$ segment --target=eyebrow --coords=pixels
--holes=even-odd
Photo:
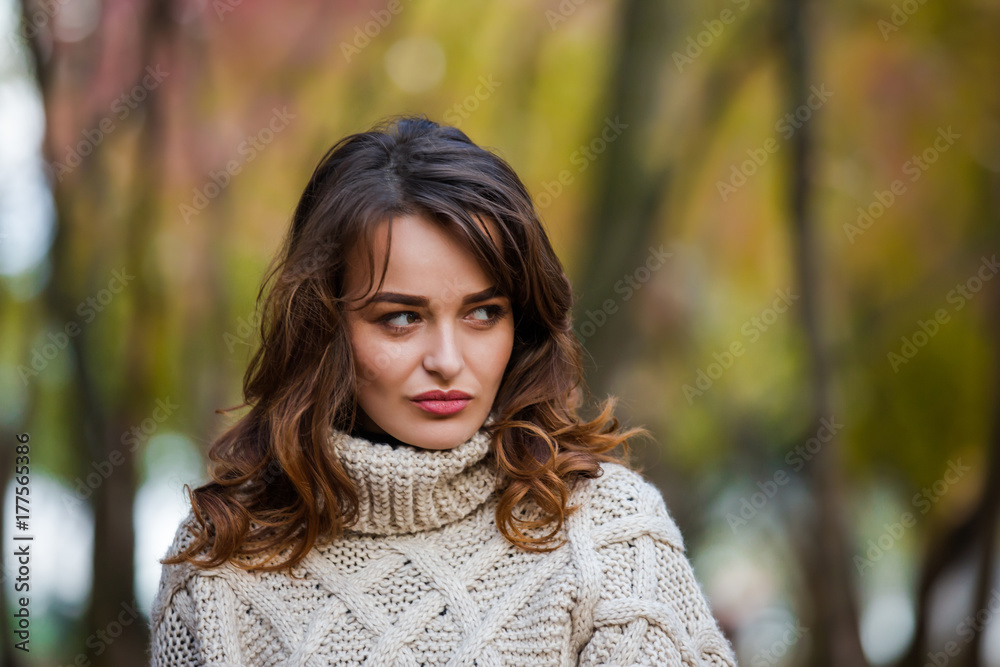
[[[416,307],[427,307],[430,301],[425,297],[392,292],[380,292],[372,297],[368,302],[369,305],[385,302],[390,303],[394,303]],[[499,286],[494,285],[481,291],[464,296],[461,302],[462,306],[490,299],[500,295]]]

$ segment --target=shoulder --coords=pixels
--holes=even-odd
[[[165,556],[173,556],[185,549],[193,542],[196,536],[198,528],[198,524],[192,511],[189,509],[187,514],[180,522],[175,530],[174,536]]]
[[[602,473],[598,478],[587,479],[575,490],[573,502],[578,502],[582,505],[581,509],[590,519],[586,522],[596,544],[633,539],[642,535],[648,535],[673,546],[682,552],[685,548],[683,537],[666,506],[663,496],[659,489],[639,472],[622,464],[601,462]]]
[[[620,464],[601,463],[603,475],[589,480],[580,491],[584,518],[577,523],[576,565],[579,571],[578,620],[582,642],[579,657],[579,665],[632,664],[665,664],[668,655],[687,664],[736,665],[730,645],[719,629],[686,555],[681,533],[670,514],[660,491],[638,472]]]

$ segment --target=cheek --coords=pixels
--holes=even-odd
[[[484,381],[491,380],[494,384],[498,384],[507,365],[511,354],[513,343],[513,330],[511,326],[506,329],[497,331],[496,336],[487,341],[483,341],[482,345],[477,347],[472,357],[476,362],[479,374]]]
[[[379,373],[380,346],[372,337],[364,334],[361,327],[354,327],[351,333],[352,352],[357,375],[361,378],[370,381],[377,381]]]
[[[352,331],[352,345],[355,365],[358,376],[372,385],[377,385],[397,382],[395,375],[405,371],[406,349],[398,343],[387,340],[370,331],[365,331],[362,327]]]
[[[375,380],[374,367],[370,360],[370,356],[368,350],[363,346],[359,346],[355,342],[353,355],[356,374],[359,379],[366,379],[370,381]]]

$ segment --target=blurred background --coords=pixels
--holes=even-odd
[[[390,115],[415,112],[457,127],[506,158],[525,181],[576,290],[575,328],[588,353],[588,384],[593,396],[619,395],[622,420],[651,429],[656,441],[634,441],[638,462],[662,490],[717,618],[746,665],[1000,665],[1000,554],[996,551],[1000,485],[1000,6],[995,0],[806,2],[802,0],[297,1],[206,0],[0,0],[0,479],[3,485],[0,662],[5,665],[146,665],[147,619],[165,550],[187,506],[181,486],[205,480],[204,452],[231,419],[213,411],[239,404],[242,375],[256,343],[255,293],[314,165],[334,141]],[[19,601],[30,584],[30,652],[16,650]],[[32,535],[27,581],[14,553]],[[31,505],[15,499],[26,485]]]

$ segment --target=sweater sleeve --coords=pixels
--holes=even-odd
[[[163,565],[158,589],[153,602],[150,621],[151,644],[150,649],[150,667],[200,667],[207,664],[200,651],[196,635],[194,602],[188,585],[192,571],[187,563],[176,565]],[[188,530],[193,517],[189,516],[178,529],[167,555],[174,555],[186,546],[192,538]]]
[[[202,667],[205,662],[200,652],[190,620],[191,601],[186,591],[177,591],[167,600],[163,602],[159,613],[152,623],[151,667]]]
[[[613,463],[604,467],[604,478],[598,481],[591,500],[594,517],[590,539],[593,548],[588,552],[596,561],[590,569],[600,574],[593,610],[593,633],[579,654],[579,667],[654,665],[658,667],[737,666],[732,647],[719,628],[686,557],[681,533],[669,514],[659,490],[631,469]]]

